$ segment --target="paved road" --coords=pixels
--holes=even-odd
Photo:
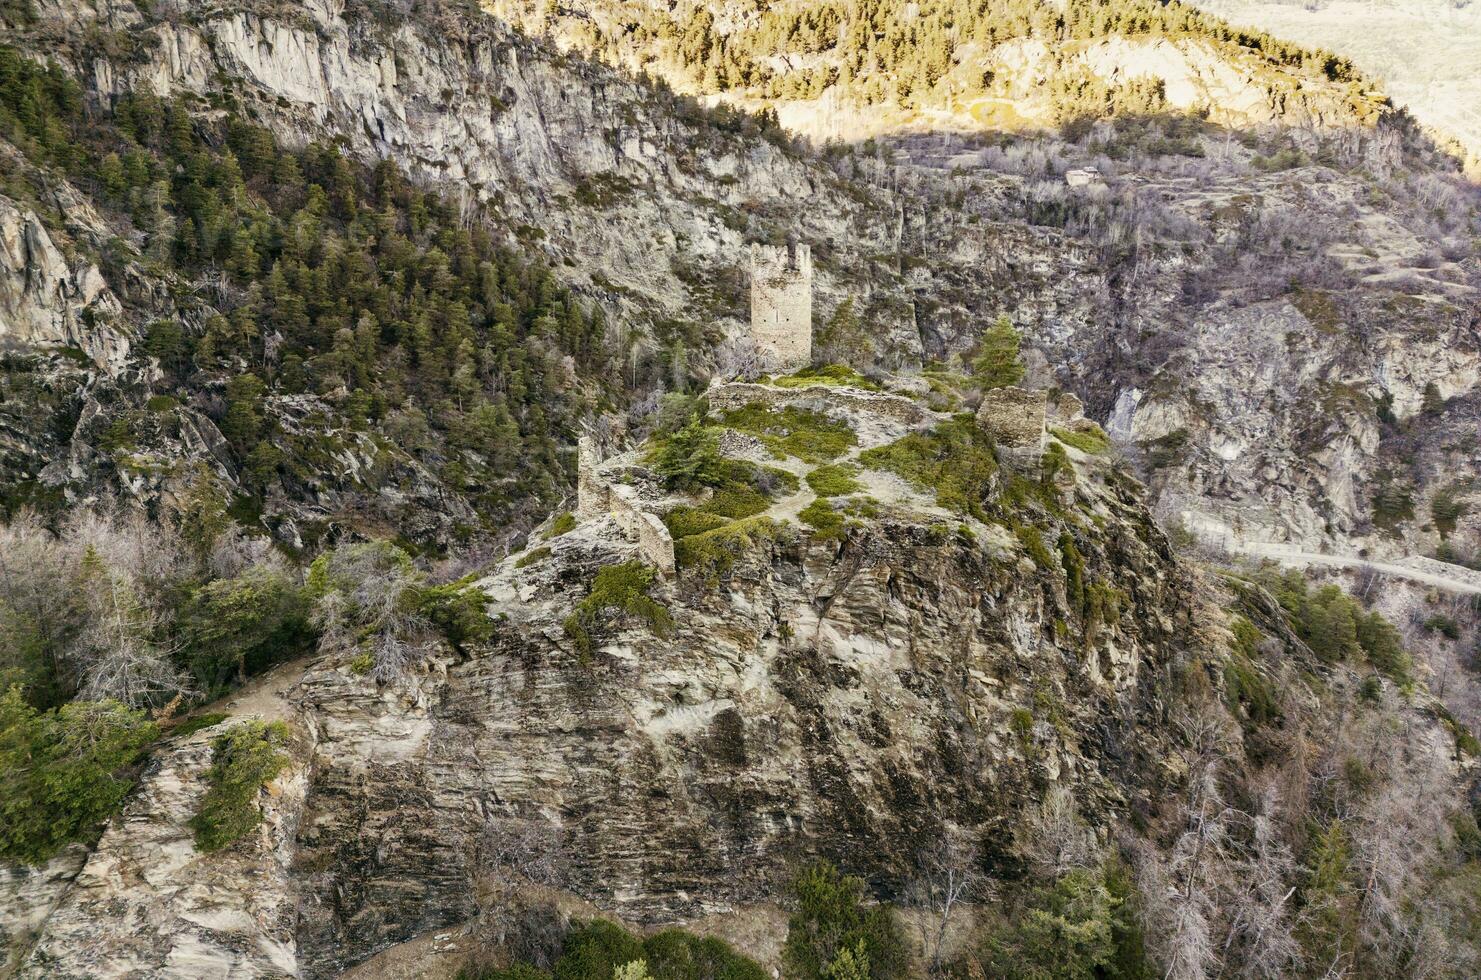
[[[1240,543],[1235,549],[1247,555],[1271,559],[1281,564],[1294,565],[1316,565],[1352,568],[1365,568],[1463,594],[1481,595],[1481,584],[1477,580],[1477,572],[1429,559],[1424,559],[1425,569],[1387,562],[1379,562],[1348,556],[1307,552],[1289,545],[1254,543]]]

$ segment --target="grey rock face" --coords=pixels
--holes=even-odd
[[[123,312],[96,265],[89,263],[69,264],[36,214],[0,196],[0,346],[59,346],[80,349],[103,370],[114,374],[124,366],[129,350],[129,339],[106,322]]]
[[[228,851],[209,855],[196,850],[190,823],[207,785],[204,776],[211,763],[211,741],[220,727],[207,728],[155,753],[136,791],[51,910],[16,976],[26,978],[230,978],[299,976],[295,938],[296,912],[288,872],[308,780],[306,746],[298,747],[295,761],[263,794],[264,823]]]

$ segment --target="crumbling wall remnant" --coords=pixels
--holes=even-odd
[[[600,470],[601,461],[593,439],[583,435],[578,442],[578,497],[576,517],[583,521],[598,519],[610,515],[628,540],[637,544],[643,562],[655,566],[664,577],[674,574],[676,567],[672,537],[660,518],[643,507],[631,488],[610,482]]]
[[[1002,387],[985,391],[976,417],[979,425],[994,441],[1001,459],[1017,468],[1037,470],[1044,450],[1047,391],[1014,387]]]

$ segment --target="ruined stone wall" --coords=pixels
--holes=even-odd
[[[1047,403],[1047,392],[1043,390],[1030,390],[1014,387],[988,389],[984,394],[977,415],[977,423],[992,438],[1004,460],[1017,465],[1033,468],[1038,466],[1043,452]]]
[[[914,427],[934,422],[935,415],[919,403],[903,396],[882,392],[873,392],[830,385],[812,385],[801,388],[779,388],[756,383],[734,382],[713,387],[705,394],[712,411],[730,411],[756,402],[771,408],[793,406],[827,412],[829,408],[872,413]]]
[[[610,514],[629,540],[636,543],[643,561],[658,568],[662,575],[672,575],[675,570],[674,543],[666,527],[658,517],[644,508],[641,502],[633,497],[630,488],[611,483],[600,470],[601,462],[593,440],[588,436],[581,436],[578,445],[578,500],[576,514],[579,520],[595,520]]]
[[[751,248],[752,279],[751,286],[752,320],[752,339],[763,354],[773,358],[781,368],[794,369],[810,365],[812,353],[812,266],[809,247],[803,243],[778,246],[753,244]]]
[[[597,518],[608,512],[610,505],[610,487],[598,476],[597,471],[600,461],[593,438],[583,435],[578,442],[578,496],[576,514],[579,519],[586,520]]]
[[[609,489],[610,513],[629,539],[637,544],[641,558],[644,562],[657,568],[662,575],[667,576],[674,574],[676,567],[673,539],[667,528],[656,515],[642,508],[641,504],[629,498],[621,485],[614,485]]]

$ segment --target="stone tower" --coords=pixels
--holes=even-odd
[[[751,284],[752,321],[752,338],[761,354],[775,361],[778,368],[793,370],[810,365],[812,352],[812,267],[809,246],[791,240],[784,246],[772,246],[756,243],[751,246],[752,279]]]

